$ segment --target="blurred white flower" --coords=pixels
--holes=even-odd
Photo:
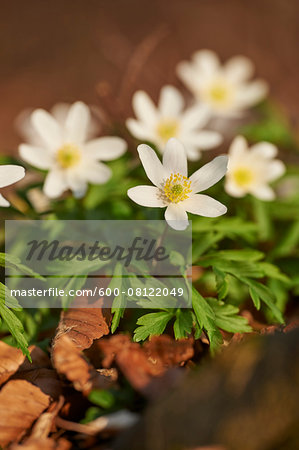
[[[187,171],[187,160],[184,147],[181,142],[172,137],[167,143],[163,156],[163,164],[161,163],[153,149],[147,145],[143,144],[138,146],[139,155],[145,171],[149,179],[155,186],[138,186],[128,190],[128,196],[135,202],[140,205],[148,207],[166,207],[165,218],[169,226],[177,230],[183,230],[187,228],[188,224],[187,212],[208,217],[216,217],[226,213],[227,209],[223,204],[206,195],[199,194],[197,193],[207,189],[219,181],[226,174],[228,157],[224,155],[217,157],[209,163],[197,170],[189,179]]]
[[[25,170],[23,167],[15,165],[1,165],[0,168],[0,188],[2,188],[10,185],[22,179],[25,175]],[[8,207],[10,204],[0,193],[0,206],[4,207]]]
[[[179,90],[172,86],[165,86],[161,89],[158,107],[156,107],[149,96],[143,91],[137,91],[133,97],[133,107],[137,120],[131,118],[127,120],[126,124],[132,135],[141,140],[149,141],[156,145],[159,151],[163,153],[165,145],[170,138],[174,137],[180,140],[184,146],[189,160],[198,160],[201,155],[201,150],[208,150],[218,145],[222,142],[222,137],[218,132],[212,131],[202,130],[209,120],[211,115],[207,107],[198,104],[194,106],[184,110],[184,100],[182,95]]]
[[[266,82],[262,80],[248,81],[254,71],[254,67],[251,61],[247,58],[243,56],[236,56],[230,59],[222,66],[217,55],[217,54],[209,50],[202,50],[195,53],[191,62],[184,61],[179,64],[177,68],[178,75],[198,100],[208,106],[213,114],[217,116],[239,116],[242,111],[256,104],[266,96],[268,89]]]
[[[237,136],[233,141],[229,150],[229,156],[228,169],[225,184],[225,189],[227,193],[234,197],[242,197],[249,193],[262,200],[268,201],[275,199],[275,194],[272,188],[268,184],[280,177],[285,171],[285,166],[281,161],[273,158],[277,155],[277,148],[273,144],[266,142],[261,142],[254,145],[249,148],[245,138],[241,136]]]
[[[43,141],[35,128],[32,124],[31,120],[31,116],[34,111],[35,110],[31,108],[27,108],[20,113],[15,120],[15,126],[17,131],[24,140],[29,144],[34,146],[38,146],[43,145]],[[56,120],[63,128],[65,123],[69,110],[72,105],[68,103],[60,102],[52,107],[49,112]],[[87,127],[86,134],[86,140],[92,139],[96,137],[100,130],[99,122],[96,119],[95,115],[91,114],[89,122]],[[96,106],[91,106],[91,112],[96,111]]]
[[[48,198],[58,198],[66,189],[71,189],[76,197],[81,197],[85,194],[88,183],[99,184],[107,182],[111,175],[111,169],[99,161],[109,161],[119,157],[126,151],[126,142],[118,137],[102,137],[88,141],[87,134],[90,123],[90,111],[87,105],[81,102],[76,102],[69,108],[63,125],[49,113],[41,109],[35,110],[31,116],[31,123],[35,131],[39,135],[40,145],[21,144],[19,148],[21,157],[31,165],[49,172],[46,178],[43,190]]]

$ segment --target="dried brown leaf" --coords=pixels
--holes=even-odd
[[[96,308],[71,308],[67,311],[62,312],[59,324],[57,329],[55,338],[53,344],[53,350],[57,343],[62,336],[67,335],[79,349],[85,349],[90,347],[95,339],[98,339],[109,333],[109,329],[108,324],[110,320],[110,314],[107,310],[100,307]]]
[[[0,386],[12,376],[18,370],[20,365],[24,362],[25,356],[20,349],[15,348],[10,346],[4,342],[0,341]]]
[[[20,445],[17,444],[10,447],[10,450],[17,450],[21,449],[26,450],[69,450],[72,446],[70,442],[63,438],[58,438],[60,439],[56,440],[52,438],[45,438],[41,439],[35,438],[33,438]]]
[[[101,366],[108,368],[115,363],[134,388],[147,395],[149,394],[148,387],[153,378],[164,375],[167,369],[181,365],[193,357],[193,339],[177,341],[168,336],[162,336],[153,338],[142,347],[139,343],[133,343],[128,335],[117,335],[107,339],[103,339],[95,342],[93,347],[88,351],[88,355],[92,358],[92,354],[99,353],[97,349],[101,350],[102,358]]]
[[[16,372],[12,375],[11,379],[17,379],[26,380],[39,387],[45,394],[50,395],[53,399],[57,399],[62,393],[62,383],[56,372],[52,367],[50,359],[46,353],[38,347],[32,345],[29,349],[32,359],[32,363],[26,358],[19,366]],[[16,352],[12,353],[17,357]]]
[[[71,443],[65,439],[61,438],[57,440],[48,437],[54,424],[56,417],[64,402],[64,398],[60,397],[59,401],[51,404],[48,410],[41,415],[38,419],[33,427],[31,434],[22,444],[18,444],[10,446],[10,450],[26,449],[35,450],[41,450],[39,449],[48,450],[56,449],[61,450],[67,450],[71,447]]]
[[[33,423],[49,405],[50,397],[42,392],[39,388],[24,380],[9,380],[0,392],[0,445],[4,446],[13,441],[20,439],[26,430],[30,428]]]
[[[149,359],[153,361],[153,362],[158,361],[165,367],[173,367],[180,366],[193,357],[194,353],[194,342],[192,338],[187,339],[173,340],[170,336],[166,335],[162,335],[160,336],[153,336],[150,341],[146,342],[143,347],[143,348]]]
[[[90,364],[88,362],[72,340],[66,335],[59,338],[52,352],[53,364],[59,374],[64,375],[68,380],[72,382],[76,390],[81,391],[85,394],[89,393],[92,388],[106,388],[110,386],[113,381],[108,377],[96,371],[94,367]]]

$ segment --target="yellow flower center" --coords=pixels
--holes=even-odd
[[[206,96],[208,97],[210,101],[219,106],[223,106],[227,105],[230,101],[232,97],[232,90],[230,85],[221,80],[220,80],[213,82],[209,87],[206,92]]]
[[[177,203],[187,199],[192,191],[191,186],[191,181],[186,177],[178,173],[171,174],[166,181],[163,188],[163,193],[168,201],[172,203]]]
[[[157,133],[162,140],[163,142],[167,142],[170,138],[175,137],[178,133],[179,125],[177,121],[173,120],[163,120],[158,124],[157,129]]]
[[[254,178],[254,175],[252,171],[246,168],[239,168],[233,172],[233,176],[235,181],[239,186],[244,187],[245,187],[251,184]]]
[[[57,160],[61,167],[65,169],[68,168],[72,167],[78,164],[81,159],[81,154],[80,150],[76,145],[72,144],[65,144],[57,150]]]

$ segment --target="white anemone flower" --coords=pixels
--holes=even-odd
[[[111,169],[101,162],[116,159],[125,153],[127,145],[125,141],[118,137],[104,137],[88,140],[87,135],[90,124],[90,111],[87,105],[81,102],[76,102],[69,109],[63,125],[45,110],[37,109],[31,114],[31,122],[40,139],[40,145],[21,144],[19,148],[21,157],[32,166],[48,171],[43,189],[46,196],[50,198],[57,198],[66,190],[71,189],[76,197],[81,197],[85,194],[88,183],[101,184],[107,182],[111,175]]]
[[[15,121],[15,126],[17,131],[24,141],[28,144],[35,146],[43,146],[43,139],[41,139],[39,134],[36,130],[31,121],[31,116],[34,109],[32,108],[25,108],[17,117]],[[72,105],[64,102],[60,102],[53,105],[49,112],[60,125],[62,127],[64,127],[68,113]],[[87,127],[86,134],[86,140],[90,140],[96,137],[100,130],[99,122],[96,119],[94,112],[97,112],[95,106],[90,106],[92,113]]]
[[[191,62],[184,61],[179,64],[177,68],[178,75],[198,100],[208,106],[214,116],[226,116],[237,117],[245,110],[261,101],[266,96],[268,89],[266,82],[262,80],[249,81],[254,71],[254,67],[251,61],[247,58],[243,56],[236,56],[230,59],[222,66],[217,54],[209,50],[202,50],[195,53]]]
[[[184,147],[181,142],[172,137],[167,143],[163,156],[163,165],[152,148],[145,144],[138,145],[138,150],[140,158],[147,176],[154,186],[140,186],[134,187],[128,190],[128,195],[133,201],[142,206],[166,208],[165,214],[165,218],[169,226],[177,230],[185,230],[188,226],[188,219],[187,212],[207,217],[217,217],[226,213],[227,209],[224,205],[209,196],[197,193],[207,189],[219,181],[225,175],[227,168],[227,156],[223,155],[216,157],[209,163],[194,172],[192,176],[188,178],[186,153]]]
[[[273,190],[268,184],[280,177],[285,171],[285,165],[279,160],[274,158],[278,152],[277,147],[270,143],[266,142],[261,142],[254,145],[249,148],[245,138],[241,136],[237,136],[233,141],[229,150],[229,156],[228,169],[225,184],[225,189],[228,194],[234,197],[242,197],[249,193],[262,200],[269,201],[275,199],[275,194]]]
[[[161,90],[157,108],[145,91],[138,91],[134,94],[132,102],[134,110],[137,120],[131,118],[127,120],[126,125],[132,135],[141,140],[151,142],[157,146],[158,150],[162,153],[168,140],[173,137],[179,139],[184,145],[189,160],[198,160],[201,156],[201,150],[208,150],[217,146],[222,142],[222,137],[219,133],[214,131],[202,130],[206,125],[211,117],[211,115],[207,107],[197,104],[184,110],[184,99],[179,90],[172,86],[164,86]]]
[[[15,183],[22,179],[25,175],[25,170],[22,166],[12,165],[1,165],[0,168],[0,188],[3,188],[10,185]],[[6,207],[10,206],[10,204],[0,193],[0,206],[2,207]]]

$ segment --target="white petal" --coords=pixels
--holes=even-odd
[[[65,123],[66,137],[67,141],[77,144],[81,144],[86,140],[87,132],[90,120],[90,111],[87,105],[82,102],[75,102],[70,108],[67,115]]]
[[[167,176],[167,174],[161,162],[152,148],[145,144],[140,144],[137,149],[139,154],[139,156],[147,176],[152,183],[157,186],[160,186],[163,181]]]
[[[132,188],[128,190],[127,194],[129,198],[139,205],[149,207],[165,207],[165,204],[161,198],[160,191],[157,187],[151,186],[138,186]]]
[[[80,172],[77,170],[68,170],[65,174],[66,179],[67,187],[72,190],[73,193],[76,198],[81,198],[84,196],[87,189],[87,184],[86,173],[81,170]],[[92,173],[91,176],[92,178]]]
[[[25,170],[22,166],[14,165],[1,165],[0,168],[0,188],[8,186],[22,179],[25,175]]]
[[[60,126],[56,120],[46,111],[41,109],[38,109],[33,112],[31,116],[31,121],[33,126],[47,147],[52,150],[58,149],[62,143],[62,130]]]
[[[217,146],[223,141],[222,135],[218,133],[213,131],[200,131],[198,132],[193,132],[188,135],[184,136],[182,136],[182,139],[186,145],[190,144],[196,146],[200,149],[203,150],[208,150]]]
[[[252,153],[253,154],[258,157],[269,158],[267,159],[273,158],[277,155],[278,151],[277,147],[271,143],[267,142],[260,142],[250,147],[252,148],[250,149]]]
[[[191,213],[206,217],[217,217],[226,213],[228,209],[223,204],[216,200],[206,195],[196,194],[191,197],[183,202],[183,205],[186,210]]]
[[[188,218],[187,214],[182,204],[172,204],[167,207],[167,208],[165,212],[165,219],[170,227],[176,230],[185,230],[188,226],[189,225]]]
[[[250,59],[243,56],[235,56],[228,61],[225,65],[225,73],[229,79],[233,82],[241,82],[246,80],[250,78],[254,72],[254,68],[253,64]]]
[[[153,126],[157,123],[157,110],[154,104],[148,95],[143,91],[137,91],[134,95],[132,101],[133,107],[136,117],[144,123]]]
[[[122,139],[118,137],[108,136],[107,137],[103,137],[96,139],[90,141],[84,145],[84,153],[89,156],[95,159],[99,159],[103,161],[107,161],[117,159],[125,153],[127,146],[126,142]]]
[[[229,149],[229,154],[228,171],[236,163],[241,160],[244,160],[244,157],[247,157],[248,153],[248,147],[246,139],[242,136],[236,136],[232,142]]]
[[[211,117],[211,113],[209,108],[206,105],[197,104],[196,105],[187,109],[184,113],[181,118],[180,124],[182,129],[186,131],[204,127],[207,123]]]
[[[272,188],[266,185],[259,185],[261,186],[257,186],[253,189],[251,189],[250,193],[256,197],[262,200],[266,201],[270,201],[275,199],[275,194]]]
[[[242,188],[235,183],[228,177],[226,177],[225,186],[224,184],[225,190],[230,196],[240,198],[245,196],[248,192],[243,188]]]
[[[207,189],[212,186],[220,180],[225,174],[227,170],[228,157],[226,155],[222,155],[215,158],[209,163],[205,165],[198,170],[189,178],[192,184],[192,189],[193,193],[199,192]]]
[[[106,165],[99,162],[92,162],[92,164],[90,164],[84,168],[84,172],[82,168],[82,175],[84,174],[84,178],[88,181],[93,184],[103,184],[107,182],[110,178],[112,174],[112,172],[110,168]]]
[[[215,73],[219,68],[220,64],[219,59],[216,53],[210,50],[200,50],[193,55],[193,59],[196,64],[196,66],[204,75],[209,76]]]
[[[147,140],[151,141],[153,138],[153,130],[152,130],[145,124],[134,119],[129,118],[131,119],[127,119],[126,124],[127,127],[131,134],[136,138],[142,140]]]
[[[187,161],[186,152],[184,147],[182,143],[178,140],[174,138],[170,138],[167,143],[163,155],[163,165],[166,170],[169,174],[172,173],[178,173],[184,176],[188,176],[187,169]]]
[[[35,147],[30,145],[24,144],[19,145],[19,152],[22,159],[33,166],[44,170],[48,169],[52,166],[53,162],[53,153],[46,148]]]
[[[237,91],[236,96],[236,105],[243,108],[252,106],[261,101],[266,95],[268,91],[268,87],[267,83],[262,80],[257,80],[255,81],[244,85]]]
[[[274,160],[269,163],[266,170],[267,170],[266,174],[265,175],[266,180],[270,182],[275,180],[280,177],[285,173],[286,169],[286,168],[283,162],[279,160]]]
[[[10,205],[10,204],[0,193],[0,206],[3,207],[9,207]]]
[[[182,62],[178,64],[177,69],[177,74],[178,76],[194,94],[197,93],[199,84],[200,82],[198,75],[193,65],[187,62]]]
[[[184,106],[184,100],[179,90],[172,86],[164,86],[161,90],[158,108],[159,108],[162,117],[175,117],[179,115],[182,110]]]
[[[56,198],[60,196],[68,187],[67,185],[64,171],[57,169],[55,170],[50,171],[46,177],[43,189],[45,195],[50,198]]]

